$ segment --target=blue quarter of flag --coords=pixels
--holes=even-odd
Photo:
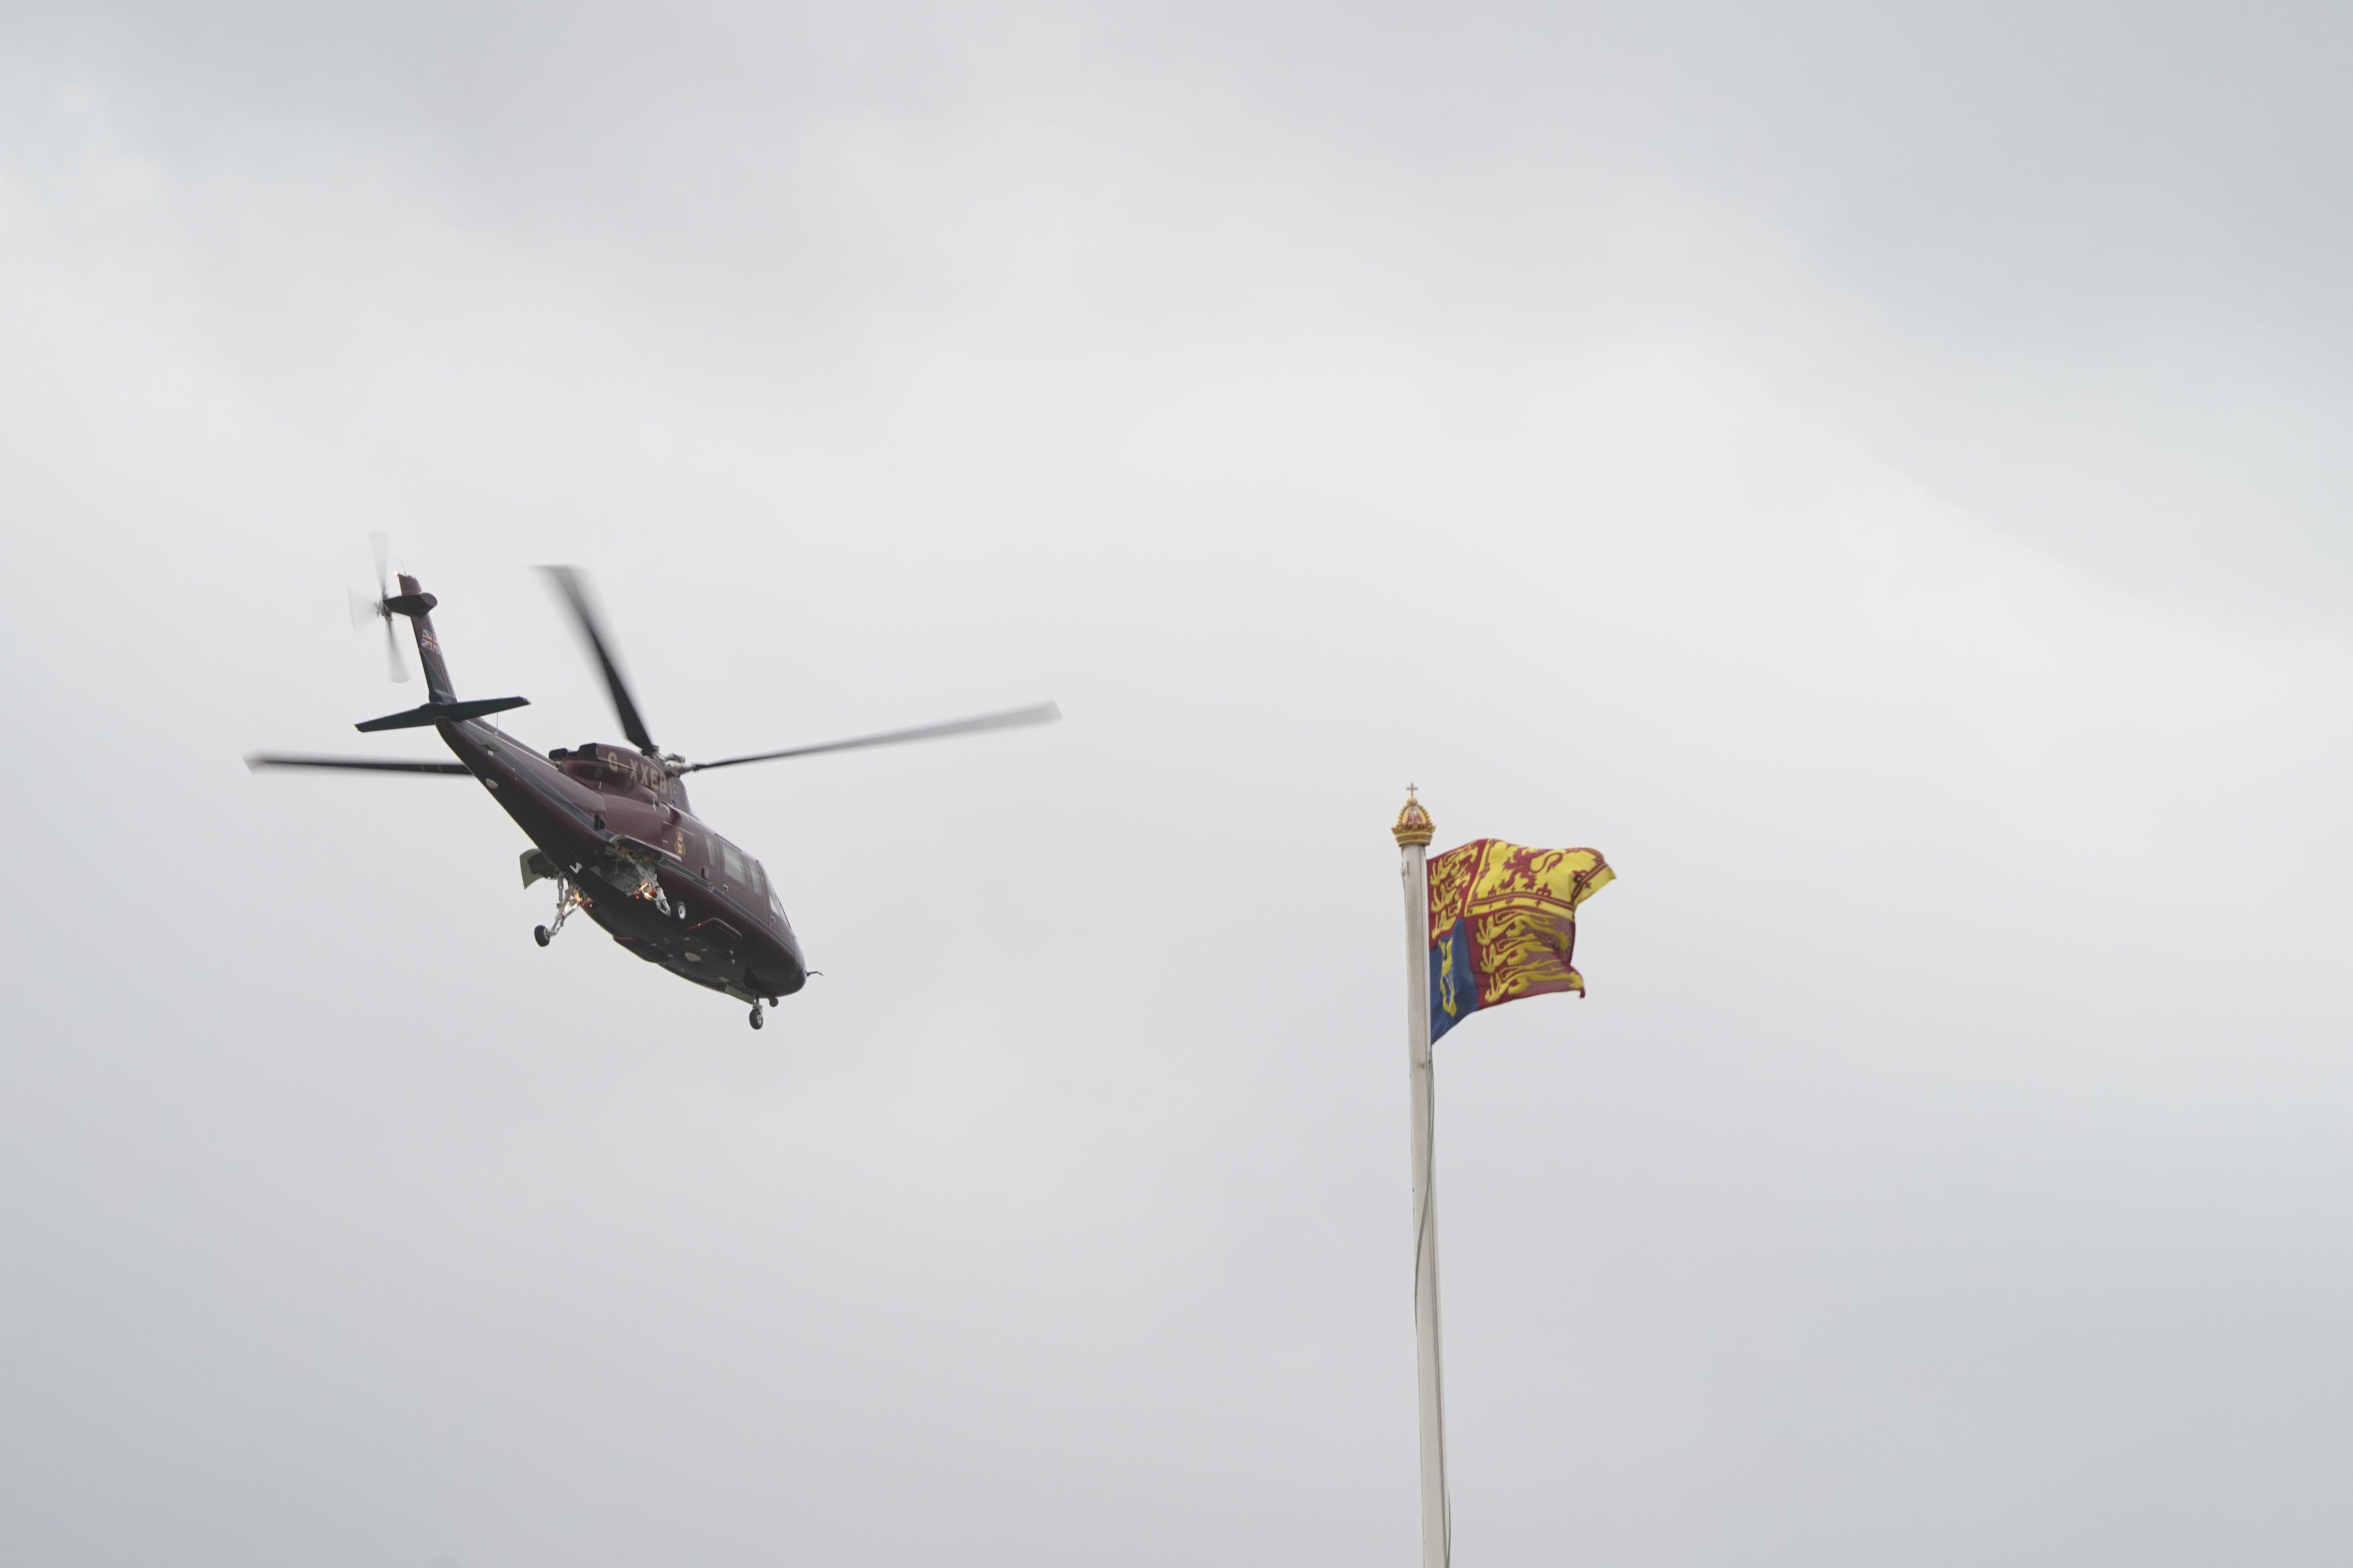
[[[1479,990],[1466,920],[1457,920],[1429,949],[1429,984],[1430,1038],[1434,1042],[1460,1020],[1478,1010]]]

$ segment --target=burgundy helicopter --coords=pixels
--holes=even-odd
[[[757,860],[711,829],[692,813],[682,781],[685,774],[714,768],[1051,721],[1060,716],[1053,702],[818,744],[696,763],[659,751],[644,723],[576,570],[546,567],[604,677],[621,727],[634,749],[596,742],[543,753],[486,721],[489,715],[528,705],[522,697],[459,700],[454,691],[429,615],[438,601],[405,573],[391,592],[384,538],[375,536],[379,592],[373,602],[355,595],[354,611],[382,621],[393,679],[407,679],[392,617],[409,620],[429,695],[422,706],[356,724],[361,732],[431,727],[459,760],[449,762],[255,752],[245,759],[249,768],[306,768],[474,776],[533,841],[520,860],[523,884],[552,879],[558,893],[554,918],[533,932],[540,946],[548,946],[575,910],[584,911],[624,949],[689,981],[750,1004],[750,1026],[763,1027],[764,1007],[801,990],[809,973],[778,894]]]

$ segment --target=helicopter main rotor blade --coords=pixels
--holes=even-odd
[[[251,772],[272,768],[297,768],[456,775],[468,775],[469,770],[461,763],[454,762],[347,758],[278,753],[249,753],[243,759]]]
[[[565,565],[548,565],[542,568],[555,584],[575,618],[577,626],[603,672],[617,716],[628,738],[649,756],[658,755],[658,749],[646,728],[586,595],[585,580],[576,568]]]
[[[879,746],[1053,721],[1061,717],[1057,704],[1051,701],[1025,708],[812,745],[687,764],[681,772],[688,773],[762,761],[782,759],[825,752]]]

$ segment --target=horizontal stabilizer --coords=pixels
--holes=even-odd
[[[357,723],[354,728],[363,732],[430,726],[439,722],[466,721],[527,705],[528,700],[519,697],[464,700],[433,701],[407,710]]]

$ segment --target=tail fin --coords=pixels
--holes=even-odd
[[[455,693],[430,618],[430,612],[438,604],[434,595],[422,590],[417,579],[402,573],[397,579],[401,593],[385,600],[388,609],[410,618],[431,701],[444,704],[455,701]]]
[[[438,604],[433,595],[424,592],[416,578],[402,574],[397,580],[401,593],[383,601],[390,611],[408,617],[412,622],[420,659],[426,674],[429,700],[420,707],[356,724],[355,729],[368,732],[471,720],[528,704],[519,697],[458,701],[428,615]]]

